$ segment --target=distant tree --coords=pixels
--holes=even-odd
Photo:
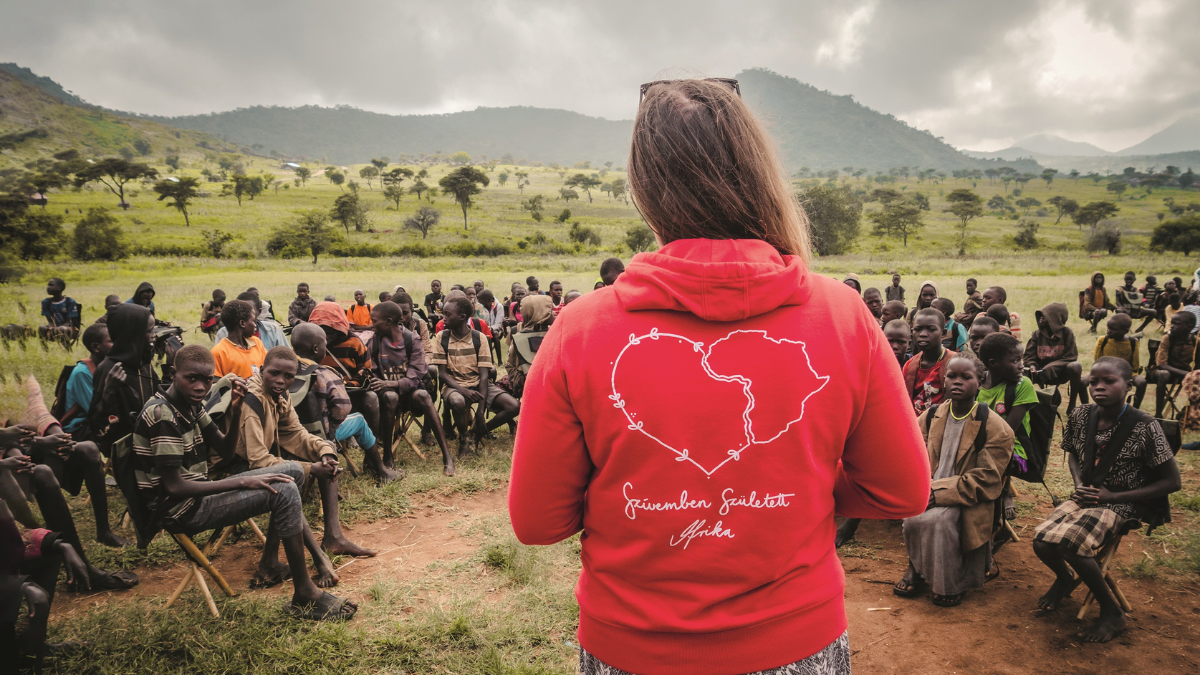
[[[383,175],[387,166],[390,164],[390,160],[386,155],[378,158],[374,158],[370,160],[371,165],[377,170],[377,175]]]
[[[1041,202],[1035,198],[1031,197],[1025,197],[1027,198],[1020,199],[1015,202],[1016,206],[1024,209],[1023,213],[1027,216],[1031,209],[1041,206]]]
[[[176,208],[184,217],[186,226],[190,226],[188,208],[190,201],[199,196],[199,184],[196,178],[190,177],[182,177],[174,181],[168,180],[160,181],[153,186],[154,191],[159,194],[158,202],[168,199],[173,200],[165,206]]]
[[[605,194],[608,194],[611,198],[612,184],[607,182],[600,185],[600,191]]]
[[[657,243],[654,234],[645,224],[638,223],[632,225],[626,230],[626,234],[624,240],[625,245],[635,254],[649,249]]]
[[[152,147],[149,141],[144,138],[136,139],[133,144],[134,149],[142,156],[147,156],[152,152]]]
[[[129,145],[127,144],[120,147],[117,152],[126,161],[132,161],[136,155],[136,151]]]
[[[555,217],[555,221],[560,224],[566,223],[571,217],[571,211],[568,209],[564,209],[559,215]]]
[[[569,202],[572,198],[578,200],[579,196],[576,191],[568,188],[560,188],[560,199],[562,199]]]
[[[176,154],[168,154],[164,159],[164,163],[173,171],[178,171],[180,166],[180,157]]]
[[[355,195],[358,195],[359,189],[359,185],[356,181],[350,180],[346,183],[346,187]]]
[[[67,182],[67,177],[53,168],[45,168],[44,170],[27,172],[21,177],[19,189],[26,194],[39,193],[42,198],[41,207],[45,208],[48,202],[48,190],[64,186]]]
[[[418,212],[405,220],[404,224],[405,228],[420,231],[423,238],[427,238],[428,233],[439,221],[441,214],[439,210],[429,206],[423,206]]]
[[[73,235],[72,250],[74,258],[85,261],[100,260],[113,261],[128,257],[129,249],[123,230],[117,220],[101,208],[91,208],[75,227]]]
[[[983,214],[982,198],[972,190],[959,188],[952,191],[946,198],[950,205],[945,211],[953,214],[959,219],[960,239],[960,256],[965,254],[965,234],[970,221]]]
[[[347,193],[339,196],[335,201],[329,215],[330,219],[342,225],[348,236],[351,225],[359,232],[364,231],[368,226],[367,208],[361,201],[357,194]]]
[[[930,211],[931,209],[931,204],[927,195],[922,192],[912,192],[909,196],[913,203],[917,205],[921,210]]]
[[[486,174],[475,167],[465,166],[454,171],[440,179],[439,184],[445,193],[452,195],[455,201],[462,209],[464,221],[464,230],[468,229],[467,210],[472,204],[471,197],[482,192],[482,188],[489,185],[490,180]]]
[[[1094,229],[1086,236],[1085,246],[1087,251],[1092,252],[1107,252],[1111,255],[1119,254],[1121,249],[1122,232],[1119,228],[1112,226],[1107,226]]]
[[[256,196],[257,196],[266,190],[269,185],[269,177],[263,175],[259,175],[250,178],[246,193],[252,202]]]
[[[516,171],[514,174],[517,180],[517,186],[520,193],[523,194],[524,187],[530,184],[528,171]]]
[[[334,170],[335,171],[325,173],[331,183],[337,185],[341,190],[346,179],[344,173]]]
[[[543,220],[544,198],[542,195],[536,195],[528,199],[522,201],[521,206],[522,210],[530,212],[532,219],[539,223]]]
[[[584,226],[577,222],[571,224],[571,226],[567,233],[570,240],[579,244],[589,244],[595,246],[601,245],[601,237],[592,227]]]
[[[126,210],[129,206],[124,197],[124,186],[131,181],[143,179],[152,179],[158,177],[158,172],[148,165],[139,163],[132,163],[125,159],[111,158],[106,158],[91,164],[84,164],[75,173],[74,184],[78,187],[94,182],[99,182],[103,184],[115,195],[119,197],[119,205]]]
[[[505,185],[509,177],[508,171],[503,171],[498,174],[497,178],[500,185],[503,186]]]
[[[1188,170],[1180,175],[1177,179],[1177,181],[1182,188],[1187,188],[1195,183],[1195,175],[1190,167]]]
[[[984,175],[989,179],[989,184],[994,184],[996,178],[999,174],[996,168],[989,168],[984,171]]]
[[[903,244],[906,248],[908,238],[925,225],[922,219],[921,208],[907,200],[888,202],[881,211],[869,213],[867,217],[875,223],[872,233],[875,236],[898,236],[902,238]]]
[[[234,174],[229,181],[222,186],[222,196],[234,195],[236,198],[240,207],[241,205],[242,197],[248,194],[251,188],[251,179],[243,174]]]
[[[1055,177],[1059,173],[1058,169],[1048,168],[1042,171],[1041,176],[1042,180],[1046,181],[1047,187],[1049,188]]]
[[[449,159],[450,163],[462,166],[468,164],[472,161],[471,155],[470,155],[464,151],[459,151],[450,156]]]
[[[381,183],[386,187],[392,187],[399,188],[405,180],[412,179],[414,175],[413,171],[405,167],[398,167],[389,171],[380,174]]]
[[[1018,247],[1027,250],[1036,249],[1039,245],[1039,241],[1035,238],[1040,225],[1035,221],[1029,220],[1022,220],[1018,226],[1018,232],[1014,237],[1014,241]]]
[[[846,252],[858,235],[864,205],[848,187],[837,187],[829,185],[816,185],[808,188],[797,195],[810,221],[813,245],[820,256],[836,255]]]
[[[225,247],[236,238],[233,233],[220,229],[202,230],[201,234],[207,248],[212,257],[220,259],[225,256]]]
[[[302,186],[306,185],[307,180],[311,177],[312,173],[311,169],[303,166],[295,168],[294,172],[296,176],[300,181],[300,185]]]
[[[402,187],[398,185],[388,185],[383,188],[382,194],[386,199],[395,203],[395,209],[399,212],[401,198],[408,192]]]
[[[1014,180],[1022,190],[1028,182],[1038,177],[1031,173],[1021,173],[1014,176]]]
[[[1052,206],[1057,210],[1058,214],[1055,224],[1056,226],[1064,216],[1073,216],[1080,208],[1078,202],[1060,195],[1057,195],[1047,200],[1047,204]]]
[[[328,251],[339,241],[340,235],[329,223],[329,216],[321,210],[312,209],[298,212],[296,218],[273,232],[266,245],[267,252],[277,255],[289,249],[301,251],[307,250],[312,256],[312,264],[316,265],[319,255]]]
[[[1151,249],[1157,251],[1175,251],[1187,256],[1194,250],[1200,250],[1200,215],[1191,214],[1174,220],[1163,222],[1154,229],[1150,244]]]
[[[1071,217],[1080,229],[1086,224],[1093,229],[1102,221],[1116,214],[1119,209],[1115,203],[1104,201],[1095,201],[1080,207]]]
[[[414,183],[407,191],[411,194],[416,194],[419,201],[423,192],[426,192],[430,190],[429,186],[422,180],[417,179]]]
[[[890,204],[904,199],[904,195],[900,192],[892,188],[876,188],[867,194],[867,201],[871,202],[876,201],[880,202],[885,207]]]
[[[367,166],[360,169],[359,174],[368,184],[369,189],[373,189],[371,185],[371,179],[379,175],[380,172],[378,168],[373,166]]]
[[[26,212],[23,217],[17,219],[3,228],[5,245],[12,247],[22,260],[42,260],[48,257],[52,257],[60,251],[64,236],[62,215],[39,210]]]
[[[580,173],[578,173],[565,181],[564,185],[568,187],[577,187],[585,191],[589,198],[589,203],[592,202],[591,190],[601,187],[602,182],[600,179]]]
[[[1106,187],[1107,191],[1115,193],[1119,202],[1121,200],[1121,196],[1128,188],[1128,184],[1122,181],[1110,182]]]
[[[1079,171],[1075,169],[1073,169],[1068,173],[1068,177],[1072,179],[1073,181],[1077,183],[1078,179],[1081,175]]]
[[[623,199],[627,205],[628,202],[627,195],[627,183],[625,179],[621,178],[617,178],[612,181],[611,195],[613,199]]]

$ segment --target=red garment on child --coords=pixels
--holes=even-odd
[[[913,409],[918,416],[927,409],[940,405],[944,400],[944,378],[946,364],[958,353],[948,349],[943,349],[942,357],[930,369],[921,368],[922,353],[914,354],[905,365],[903,369],[903,374],[909,397],[912,402]]]
[[[926,450],[907,399],[896,359],[868,309],[847,285],[808,271],[802,261],[758,240],[676,240],[654,253],[639,253],[613,286],[590,292],[563,310],[545,337],[526,382],[509,489],[509,510],[516,535],[527,544],[552,544],[583,530],[581,575],[577,587],[580,645],[608,665],[642,675],[743,673],[783,666],[817,653],[846,631],[843,569],[834,549],[834,515],[895,520],[925,511],[930,475]]]

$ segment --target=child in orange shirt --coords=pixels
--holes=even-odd
[[[246,379],[255,376],[266,358],[266,351],[261,340],[254,336],[257,318],[254,307],[248,301],[234,300],[226,303],[221,312],[222,323],[228,331],[228,335],[212,348],[211,352],[215,362],[214,375],[218,378],[230,373]]]

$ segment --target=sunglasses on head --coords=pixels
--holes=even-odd
[[[721,83],[729,87],[740,97],[741,96],[739,80],[730,78],[705,78],[700,81]],[[642,84],[640,87],[639,104],[643,99],[649,89],[654,86],[664,84],[683,81],[684,80],[658,80]]]

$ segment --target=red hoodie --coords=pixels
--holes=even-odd
[[[552,544],[582,530],[582,572],[575,592],[580,606],[579,643],[603,662],[631,673],[692,675],[742,673],[779,667],[818,652],[846,631],[843,570],[834,548],[834,514],[885,520],[923,513],[930,492],[928,458],[894,355],[866,306],[847,285],[807,271],[803,263],[758,240],[681,240],[635,258],[614,286],[589,293],[566,307],[551,328],[528,375],[513,460],[509,505],[514,532],[526,544]]]

